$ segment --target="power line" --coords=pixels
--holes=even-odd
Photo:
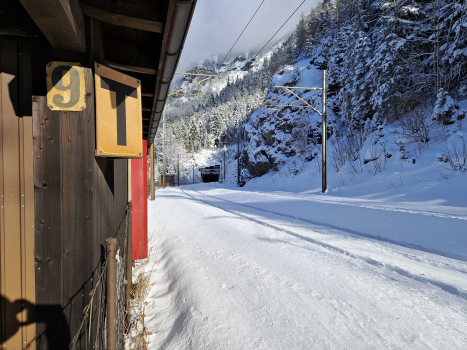
[[[233,48],[240,38],[250,23],[255,16],[258,11],[261,7],[265,0],[263,0],[253,15],[250,19],[246,26],[245,26],[243,30],[226,55],[222,61],[221,64],[222,66],[222,64],[228,55],[229,55]]]
[[[298,10],[303,4],[306,0],[303,0],[302,2],[288,18],[274,34],[268,41],[258,52],[253,58],[254,59],[258,56],[260,52],[264,49],[275,36],[282,28],[290,19]]]

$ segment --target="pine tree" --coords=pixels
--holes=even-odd
[[[457,120],[461,120],[465,118],[466,111],[461,109],[458,102],[451,97],[448,92],[441,88],[438,93],[436,103],[433,112],[432,116],[432,120],[445,125],[450,124]]]
[[[302,14],[296,27],[294,35],[295,37],[295,59],[299,59],[303,57],[306,49],[307,39],[307,28],[305,18],[303,14]]]

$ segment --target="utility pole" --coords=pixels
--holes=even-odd
[[[195,160],[194,155],[194,139],[192,134],[192,152],[193,170],[192,180],[193,184],[195,183],[194,180],[194,166],[195,162],[194,158]]]
[[[222,171],[223,167],[222,160],[222,154],[219,159],[220,165],[219,171],[218,182],[221,183],[222,183],[223,175],[222,175],[223,173],[223,169]]]
[[[326,148],[327,144],[327,105],[326,107],[327,101],[327,71],[323,69],[323,85],[322,92],[323,90],[322,99],[322,192],[325,193],[327,189],[327,152]]]
[[[322,116],[322,193],[326,192],[327,188],[327,118],[327,71],[323,69],[323,83],[322,87],[307,87],[285,86],[275,86],[275,88],[281,88],[286,90],[287,92],[264,102],[263,104],[267,109],[280,110],[272,107],[287,107],[310,108],[320,115]],[[292,89],[311,90],[322,90],[322,110],[321,112],[305,100],[298,95],[292,91]],[[285,95],[289,93],[297,98],[305,104],[302,105],[278,104],[267,104],[268,102]],[[239,170],[240,173],[240,167]]]
[[[240,183],[240,162],[239,164],[240,158],[240,148],[239,150],[240,135],[239,130],[237,125],[237,185],[241,184]]]
[[[165,175],[166,171],[165,166],[166,166],[165,159],[165,136],[166,136],[165,132],[166,124],[165,119],[165,115],[164,113],[163,120],[163,182],[162,187],[165,188]]]
[[[180,182],[179,180],[180,176],[179,167],[180,166],[179,159],[179,153],[177,156],[177,180],[178,186],[180,186]]]
[[[150,148],[150,182],[151,180],[150,187],[151,195],[150,193],[151,198],[151,202],[155,200],[155,190],[154,186],[155,182],[155,178],[154,159],[154,152],[155,152],[154,148],[154,143],[153,143]]]

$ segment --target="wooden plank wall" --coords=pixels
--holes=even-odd
[[[0,341],[2,349],[21,349],[28,345],[34,347],[35,328],[33,323],[34,283],[34,210],[31,103],[29,96],[31,96],[31,50],[29,38],[5,37],[0,36],[0,202],[0,317]]]
[[[61,142],[60,113],[51,111],[47,106],[45,97],[33,97],[33,126],[34,148],[34,181],[35,203],[35,227],[36,291],[36,308],[41,310],[37,312],[37,322],[36,326],[37,338],[37,349],[45,349],[49,344],[58,346],[62,344],[64,329],[64,318],[61,311],[62,307],[61,291],[62,279],[62,242],[61,227],[62,189],[55,185],[61,183],[61,167],[60,146]],[[53,281],[53,288],[51,288],[51,281]]]
[[[86,103],[87,107],[83,112],[53,112],[46,106],[46,97],[34,97],[34,152],[35,160],[36,238],[36,309],[50,309],[54,312],[37,325],[37,333],[38,349],[67,348],[71,339],[75,336],[80,326],[83,309],[90,299],[89,293],[95,284],[100,266],[104,259],[105,239],[114,235],[125,213],[127,202],[127,185],[128,179],[127,160],[123,159],[114,160],[95,157],[95,116],[93,75],[91,69],[86,69],[86,88],[89,92]],[[85,348],[85,337],[80,337],[76,349]],[[97,322],[92,322],[92,338],[94,339]],[[54,331],[51,326],[58,326]]]

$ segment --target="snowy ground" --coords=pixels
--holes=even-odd
[[[281,169],[251,180],[242,188],[236,187],[237,176],[236,145],[227,146],[226,183],[189,185],[156,191],[156,201],[149,203],[150,258],[136,267],[134,279],[142,272],[151,277],[151,289],[146,300],[145,320],[150,349],[440,349],[467,349],[467,173],[455,171],[445,162],[439,160],[439,154],[458,149],[461,154],[457,162],[465,168],[463,145],[465,126],[454,124],[444,128],[435,124],[430,125],[430,143],[421,145],[404,135],[397,124],[383,126],[368,136],[360,152],[358,172],[346,171],[345,167],[337,172],[333,166],[333,140],[329,141],[328,192],[322,195],[318,158],[307,163],[291,157]],[[194,155],[197,167],[223,163],[223,150],[204,150]],[[387,153],[392,155],[384,159],[380,171],[373,174],[363,160]],[[467,109],[467,100],[463,100],[463,108]],[[195,168],[196,181],[200,172]],[[403,156],[399,144],[405,147]]]
[[[415,197],[405,196],[405,202],[389,196],[351,198],[330,193],[321,196],[317,191],[274,192],[257,189],[215,184],[199,184],[156,191],[156,201],[149,203],[150,251],[149,264],[139,265],[134,274],[151,272],[151,289],[146,300],[146,325],[150,349],[435,349],[467,349],[467,201],[417,201]]]

